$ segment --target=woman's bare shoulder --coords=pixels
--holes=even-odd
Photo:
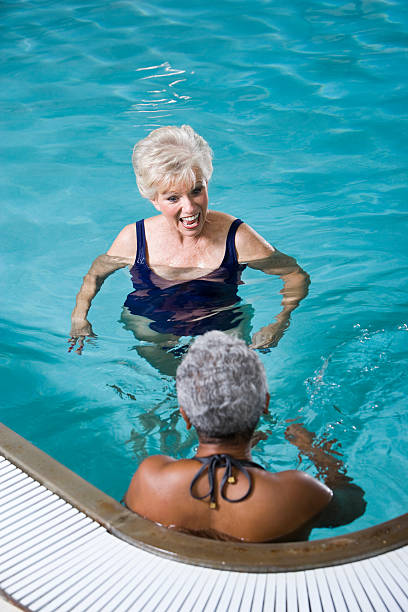
[[[211,235],[217,234],[218,237],[221,234],[227,234],[231,223],[237,218],[229,214],[212,209],[207,212],[206,222],[207,230],[209,230]]]
[[[237,218],[233,216],[233,215],[212,209],[209,209],[207,213],[207,220],[211,222],[218,222],[222,223],[229,224]]]
[[[269,257],[275,250],[273,246],[268,243],[266,239],[256,232],[252,227],[245,223],[242,223],[237,230],[235,241],[236,249],[239,262],[244,263]]]
[[[328,505],[332,495],[331,490],[318,480],[299,470],[290,470],[277,473],[263,473],[256,483],[255,492],[258,488],[258,497],[257,501],[260,512],[260,524],[266,525],[266,531],[262,538],[272,541],[280,539],[284,542],[289,534],[294,534],[303,527],[324,508]],[[261,516],[265,517],[262,522]]]
[[[303,503],[312,507],[315,506],[319,509],[330,501],[332,494],[332,490],[322,482],[301,470],[287,470],[276,475],[280,481],[280,485],[287,489],[289,496],[293,497],[297,504]]]
[[[131,223],[123,228],[116,237],[111,246],[107,251],[107,255],[118,257],[127,258],[133,261],[136,255],[137,245],[135,223]]]

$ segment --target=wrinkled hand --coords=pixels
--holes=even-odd
[[[251,344],[249,348],[258,349],[263,349],[272,347],[277,346],[278,342],[282,337],[285,331],[289,326],[289,321],[287,318],[286,320],[277,322],[263,327],[257,332],[253,335]]]
[[[70,337],[68,340],[69,344],[68,352],[75,350],[76,353],[80,355],[83,350],[85,341],[89,342],[91,338],[96,338],[97,336],[93,331],[91,323],[86,319],[72,319]]]

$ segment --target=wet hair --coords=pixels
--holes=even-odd
[[[238,338],[219,331],[209,331],[195,340],[178,368],[176,378],[179,403],[197,431],[200,437],[208,439],[219,438],[226,438],[234,436],[250,437],[256,426],[265,407],[267,388],[265,370],[257,354]]]
[[[208,183],[212,174],[212,151],[207,142],[187,124],[180,127],[176,126],[162,127],[152,131],[147,137],[139,141],[135,146],[133,151],[132,162],[136,177],[137,185],[142,196],[148,199],[153,200],[160,189],[163,193],[175,184],[183,184],[189,189],[193,188],[198,180]]]

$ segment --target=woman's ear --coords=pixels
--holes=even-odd
[[[191,429],[191,425],[192,427],[190,420],[186,414],[181,405],[179,408],[180,413],[185,421],[187,430]]]
[[[270,396],[269,392],[266,393],[265,407],[263,411],[264,414],[269,414],[269,410]]]

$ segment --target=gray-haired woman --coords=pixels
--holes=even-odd
[[[350,481],[338,456],[331,454],[327,439],[320,442],[300,424],[291,424],[286,431],[286,438],[312,460],[322,475],[325,484],[301,471],[293,470],[272,474],[251,460],[251,437],[262,413],[267,413],[269,400],[264,368],[257,354],[248,348],[242,340],[218,331],[211,331],[197,338],[192,344],[177,371],[177,390],[181,414],[188,428],[195,427],[200,442],[194,458],[178,460],[160,455],[149,457],[143,461],[133,477],[124,500],[128,507],[142,516],[161,524],[198,535],[220,539],[236,539],[253,542],[302,540],[307,539],[312,527],[333,526],[349,523],[365,511],[364,491]]]
[[[94,261],[77,296],[76,305],[72,313],[71,350],[79,340],[77,351],[81,352],[84,338],[93,334],[87,315],[92,301],[107,276],[120,267],[130,266],[134,290],[128,297],[122,319],[140,340],[156,340],[159,333],[162,342],[173,341],[181,336],[194,336],[212,329],[228,330],[239,327],[245,317],[234,309],[238,302],[237,288],[243,268],[247,265],[269,274],[279,275],[284,282],[282,308],[275,321],[254,334],[251,345],[255,348],[266,348],[276,344],[289,324],[290,313],[307,294],[308,276],[291,257],[279,252],[248,225],[228,214],[208,209],[208,186],[212,173],[212,152],[206,141],[189,126],[170,126],[156,129],[134,147],[133,164],[139,189],[142,196],[150,200],[159,214],[124,227],[107,252]]]

